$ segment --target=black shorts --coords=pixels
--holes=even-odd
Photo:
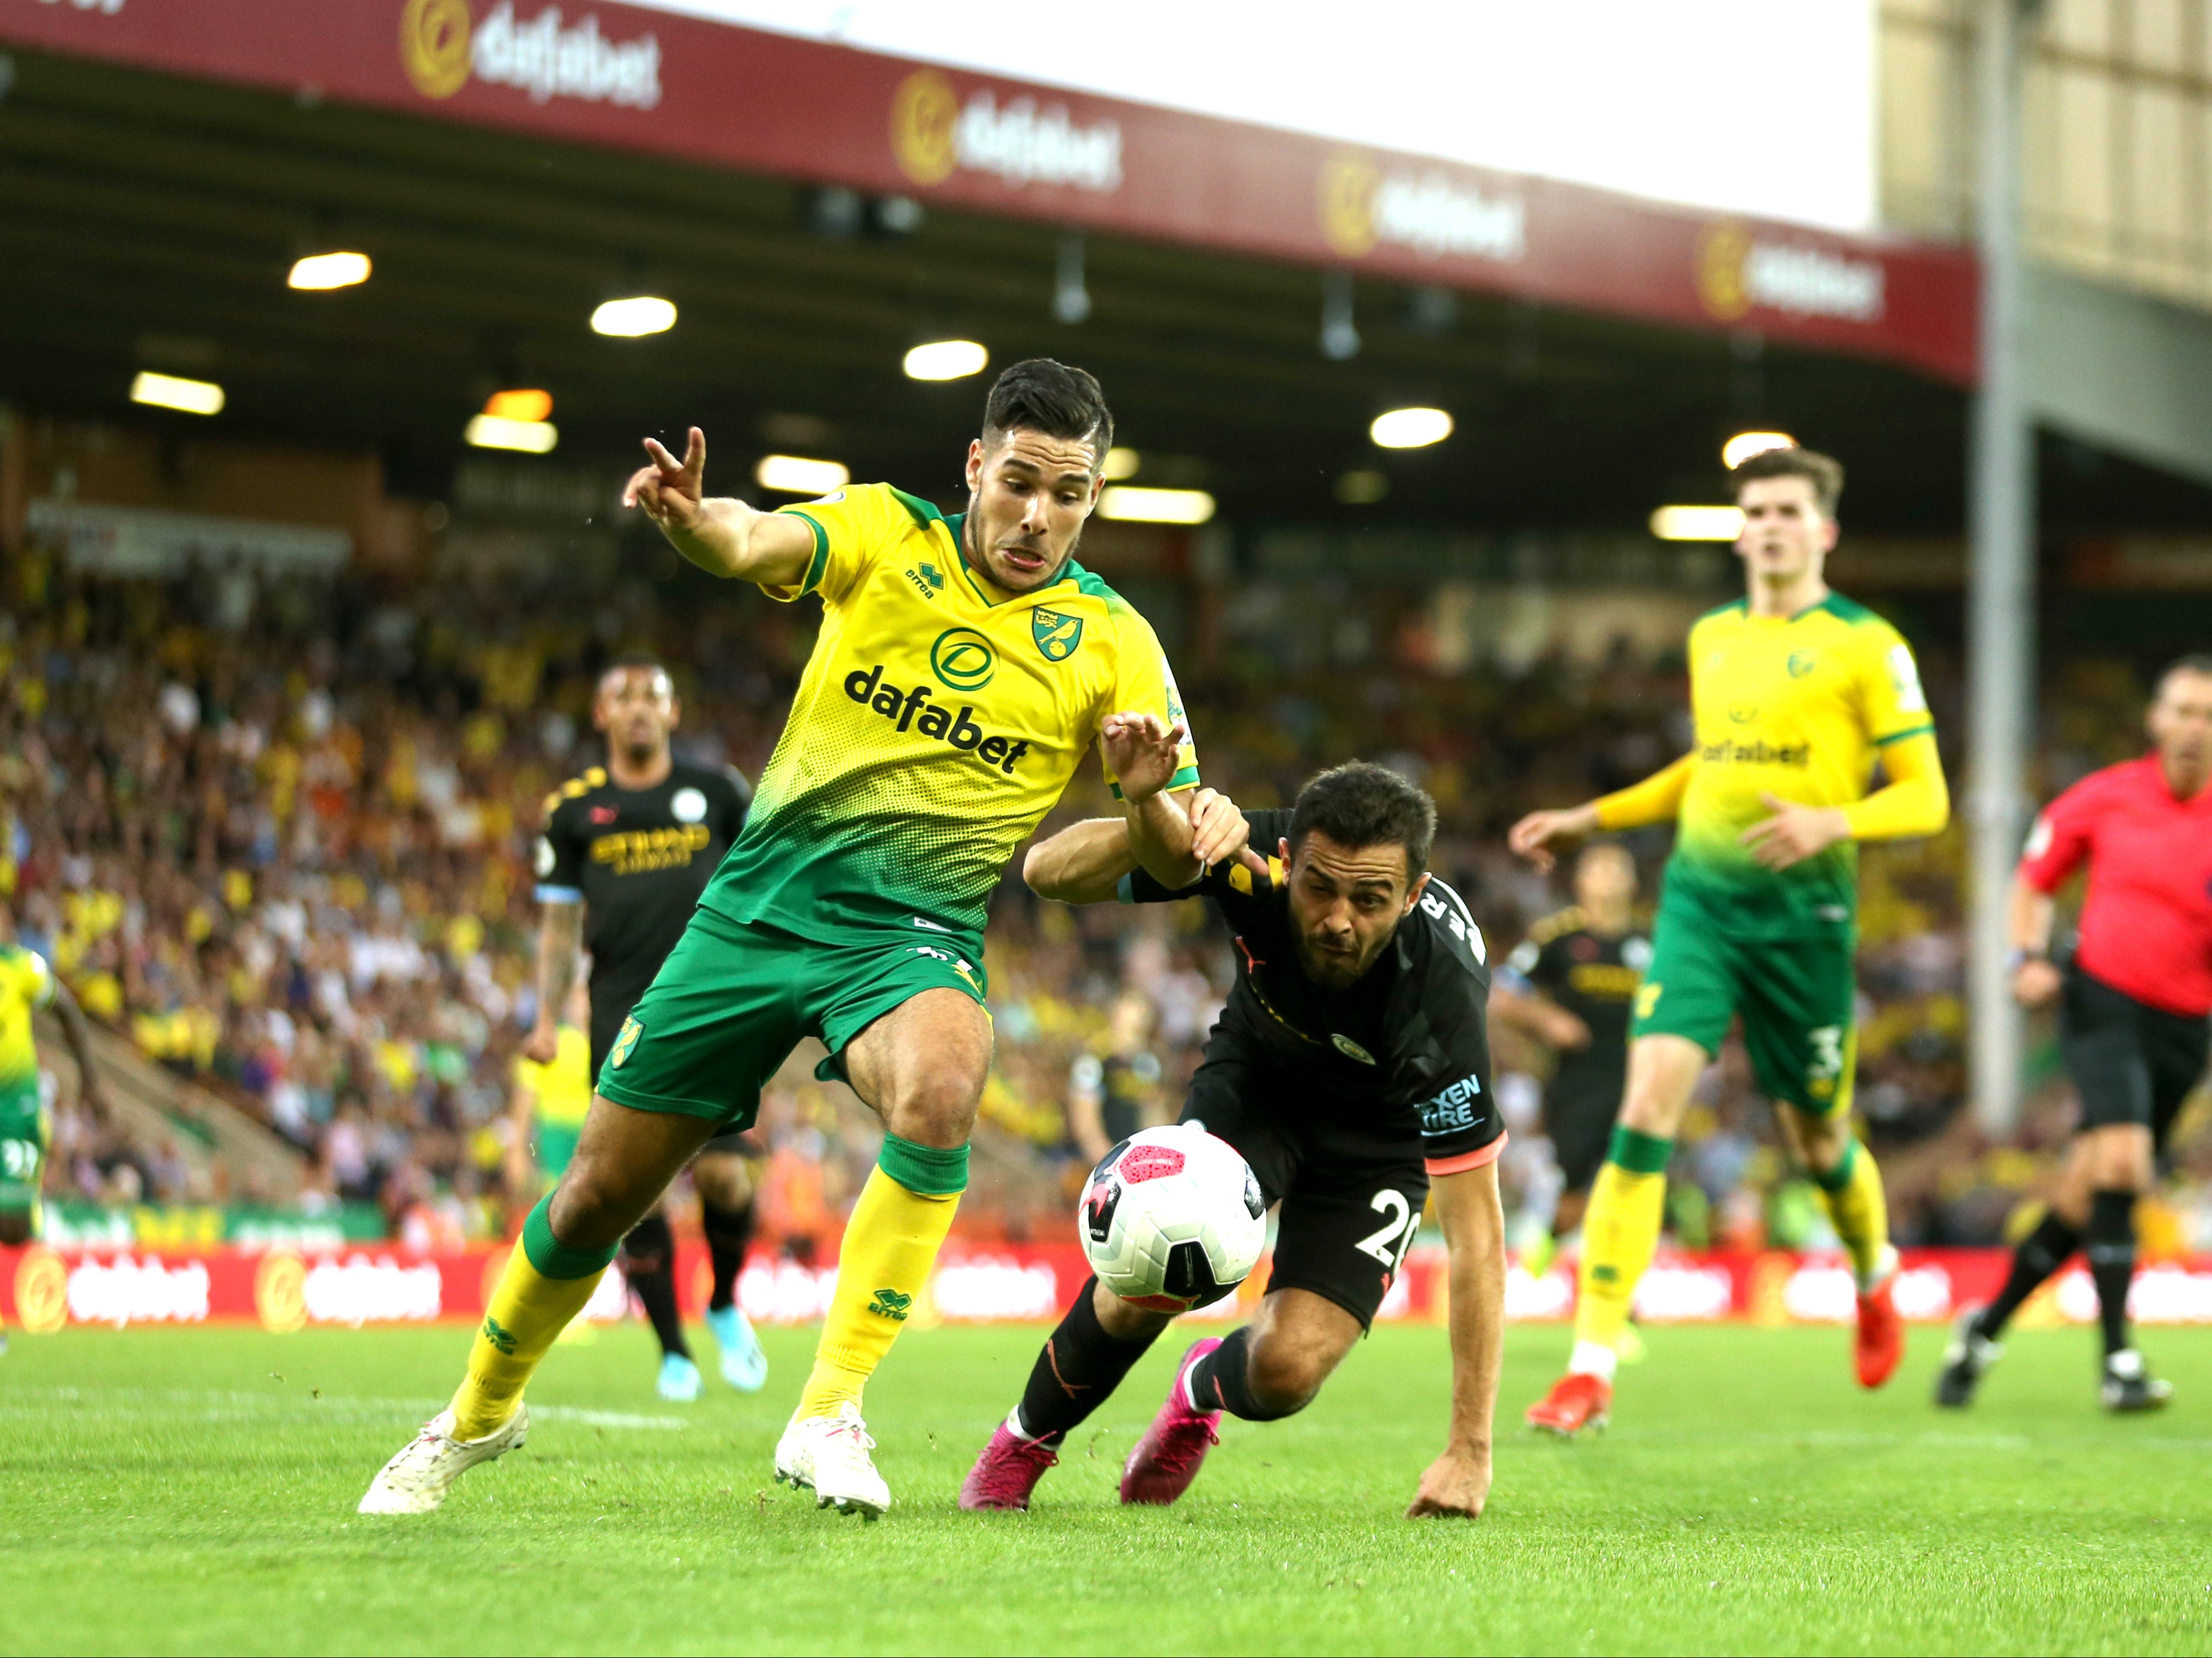
[[[1567,1192],[1583,1191],[1589,1187],[1607,1157],[1613,1130],[1621,1105],[1623,1078],[1619,1066],[1596,1067],[1586,1072],[1571,1065],[1562,1065],[1546,1092],[1543,1122]]]
[[[1417,1118],[1408,1112],[1404,1125],[1369,1123],[1351,1115],[1358,1108],[1316,1091],[1278,1066],[1229,1052],[1218,1031],[1195,1076],[1180,1121],[1198,1123],[1238,1150],[1253,1169],[1267,1202],[1280,1205],[1268,1293],[1295,1287],[1322,1296],[1370,1327],[1418,1229],[1429,1188]]]
[[[2148,1005],[2099,981],[2074,965],[2066,971],[2060,1019],[2061,1046],[2065,1066],[2081,1097],[2081,1128],[2133,1124],[2149,1128],[2160,1151],[2181,1106],[2203,1074],[2212,1044],[2212,1020],[2178,1015]]]
[[[1569,1192],[1586,1192],[1606,1163],[1606,1151],[1613,1149],[1613,1121],[1621,1114],[1621,1092],[1616,1088],[1604,1091],[1592,1088],[1561,1088],[1556,1078],[1544,1097],[1544,1133],[1551,1137],[1551,1154],[1559,1164],[1559,1175]]]

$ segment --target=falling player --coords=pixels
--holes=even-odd
[[[1251,813],[1233,839],[1274,850],[1218,864],[1195,886],[1168,890],[1136,866],[1126,829],[1110,818],[1076,825],[1031,850],[1024,873],[1041,895],[1074,902],[1212,898],[1236,934],[1237,982],[1192,1083],[1183,1114],[1240,1151],[1279,1215],[1272,1272],[1255,1317],[1224,1339],[1201,1339],[1184,1353],[1164,1405],[1124,1467],[1123,1503],[1172,1503],[1196,1477],[1222,1414],[1267,1422],[1303,1410],[1370,1324],[1416,1231],[1432,1186],[1449,1250],[1452,1407],[1446,1450],[1425,1471],[1408,1515],[1480,1515],[1490,1485],[1492,1418],[1502,1345],[1505,1252],[1495,1161],[1506,1140],[1490,1090],[1483,938],[1455,893],[1426,872],[1435,810],[1427,795],[1382,768],[1355,762],[1322,774],[1302,790],[1293,810]],[[1122,1299],[1090,1278],[1039,1355],[1022,1400],[996,1431],[962,1487],[963,1509],[1024,1509],[1068,1433],[1105,1400],[1171,1318]],[[1222,855],[1213,820],[1235,810],[1210,794],[1194,811],[1201,859]]]
[[[2100,1400],[2117,1412],[2158,1408],[2170,1398],[2171,1385],[2151,1376],[2128,1334],[2127,1298],[2136,1256],[2134,1212],[2182,1104],[2206,1069],[2212,1011],[2212,655],[2179,660],[2163,675],[2146,720],[2154,752],[2092,774],[2059,796],[2039,818],[2015,879],[2010,908],[2014,995],[2030,1008],[2058,1000],[2062,1054],[2081,1097],[2080,1128],[2047,1214],[2016,1249],[2007,1282],[1991,1304],[1963,1314],[1937,1385],[1937,1403],[1954,1407],[1969,1404],[2008,1321],[2029,1295],[2081,1247],[2099,1297],[2104,1355]],[[2063,969],[2051,957],[2055,892],[2084,864],[2088,876],[2075,950]]]
[[[657,659],[635,653],[618,658],[602,673],[592,708],[593,725],[607,736],[608,759],[549,795],[538,855],[541,913],[538,1021],[525,1048],[528,1058],[550,1061],[558,1048],[555,1014],[565,1005],[582,950],[591,955],[590,1067],[595,1078],[633,1008],[681,936],[714,871],[743,829],[751,789],[736,771],[677,762],[670,743],[682,714],[670,676]],[[733,1136],[708,1141],[693,1166],[715,1280],[708,1312],[726,1380],[748,1392],[766,1383],[766,1357],[732,1297],[751,1223],[752,1199],[743,1141]],[[658,1391],[672,1402],[696,1400],[702,1383],[682,1328],[674,1271],[675,1241],[664,1206],[654,1206],[622,1241],[624,1278],[644,1308],[662,1349]]]
[[[1929,711],[1910,649],[1888,623],[1826,587],[1822,567],[1837,538],[1843,468],[1830,458],[1795,447],[1752,457],[1730,475],[1745,525],[1735,547],[1746,567],[1748,596],[1700,618],[1687,641],[1697,746],[1644,783],[1571,809],[1534,812],[1513,826],[1513,849],[1547,865],[1553,842],[1676,818],[1680,825],[1654,931],[1654,958],[1638,997],[1622,1110],[1585,1213],[1574,1346],[1568,1372],[1527,1415],[1532,1426],[1567,1436],[1604,1423],[1610,1411],[1618,1339],[1659,1237],[1671,1145],[1698,1078],[1739,1015],[1755,1074],[1794,1150],[1820,1191],[1858,1280],[1856,1374],[1869,1388],[1887,1381],[1902,1354],[1902,1327],[1891,1299],[1895,1266],[1880,1173],[1850,1123],[1855,1052],[1856,842],[1937,833],[1948,819],[1948,799]],[[1869,793],[1877,759],[1888,781]]]
[[[968,510],[953,517],[884,484],[860,486],[770,514],[704,494],[705,437],[693,428],[681,462],[656,443],[627,491],[680,553],[712,574],[755,582],[778,599],[821,598],[824,623],[744,834],[715,875],[682,940],[614,1040],[569,1173],[530,1218],[495,1291],[455,1400],[380,1473],[362,1504],[369,1512],[424,1512],[437,1506],[460,1473],[522,1441],[522,1388],[556,1333],[584,1305],[617,1242],[707,1139],[755,1120],[762,1086],[804,1036],[824,1042],[823,1075],[842,1077],[883,1119],[887,1133],[847,1226],[815,1366],[775,1453],[776,1477],[844,1511],[879,1516],[891,1503],[860,1412],[862,1389],[921,1296],[968,1175],[968,1142],[990,1059],[981,937],[988,900],[1007,860],[1057,799],[1094,739],[1111,781],[1139,749],[1182,730],[1182,712],[1158,641],[1141,616],[1072,556],[1100,491],[1113,422],[1096,380],[1079,369],[1035,359],[1011,366],[994,384],[967,459]],[[1185,799],[1198,780],[1194,752],[1182,742],[1172,776],[1119,791],[1139,862],[1170,888],[1196,878]]]
[[[1511,955],[1492,986],[1489,1013],[1554,1049],[1558,1060],[1545,1093],[1544,1121],[1561,1175],[1561,1193],[1547,1235],[1522,1262],[1533,1274],[1544,1272],[1559,1242],[1580,1227],[1591,1184],[1605,1158],[1626,1082],[1631,1008],[1651,957],[1651,942],[1633,925],[1638,872],[1632,853],[1615,842],[1595,842],[1583,848],[1574,867],[1575,905],[1539,921]]]

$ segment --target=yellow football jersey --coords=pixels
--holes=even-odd
[[[799,584],[763,589],[783,601],[817,593],[824,605],[822,626],[781,738],[759,780],[748,823],[699,902],[733,920],[767,922],[805,938],[871,936],[915,928],[981,934],[988,896],[1014,853],[1056,801],[1109,713],[1148,713],[1172,721],[1184,716],[1172,675],[1152,627],[1110,587],[1072,561],[1060,580],[1033,592],[1007,595],[970,570],[960,550],[961,519],[886,485],[872,483],[786,509],[811,526],[815,554]],[[1172,788],[1198,782],[1195,749],[1185,745]]]
[[[55,993],[55,981],[46,963],[36,952],[12,944],[0,944],[0,1090],[36,1081],[38,1068],[32,1022],[33,1011],[48,1005]]]
[[[531,1094],[533,1109],[540,1123],[561,1128],[578,1129],[589,1112],[594,1082],[589,1067],[590,1044],[587,1034],[574,1026],[559,1027],[556,1057],[544,1064],[518,1055],[514,1063],[514,1079]]]
[[[1866,796],[1881,748],[1934,729],[1911,651],[1893,627],[1862,605],[1832,594],[1820,603],[1789,618],[1753,616],[1743,599],[1709,613],[1694,624],[1687,641],[1697,749],[1680,809],[1676,849],[1668,879],[1769,935],[1850,920],[1856,906],[1856,846],[1847,841],[1786,872],[1770,872],[1753,860],[1739,839],[1746,829],[1771,815],[1761,796],[1820,806],[1848,805]]]

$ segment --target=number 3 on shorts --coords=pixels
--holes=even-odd
[[[1418,1228],[1419,1217],[1404,1194],[1393,1187],[1376,1191],[1370,1204],[1374,1212],[1389,1216],[1382,1226],[1354,1246],[1380,1263],[1387,1272],[1396,1272]]]
[[[1807,1034],[1814,1054],[1809,1073],[1814,1079],[1832,1081],[1840,1076],[1844,1065],[1843,1045],[1843,1029],[1839,1024],[1813,1029]]]

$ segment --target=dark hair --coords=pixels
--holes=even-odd
[[[1844,484],[1844,470],[1839,462],[1823,453],[1800,447],[1790,446],[1761,452],[1746,459],[1729,471],[1731,494],[1739,495],[1743,484],[1754,480],[1780,477],[1801,477],[1811,484],[1818,508],[1824,518],[1833,519]]]
[[[2160,675],[2156,686],[2156,695],[2162,696],[2169,682],[2177,675],[2186,673],[2212,677],[2212,653],[2194,653],[2184,656],[2171,663]]]
[[[652,652],[641,649],[633,649],[621,653],[608,659],[600,669],[598,678],[601,683],[611,673],[628,669],[649,669],[668,677],[668,671],[665,664]]]
[[[1092,471],[1098,471],[1113,440],[1114,422],[1098,381],[1086,371],[1047,358],[1034,358],[1012,363],[997,377],[987,401],[983,427],[987,444],[995,441],[1014,429],[1030,430],[1050,437],[1088,443],[1093,450]]]
[[[1294,856],[1308,835],[1317,830],[1344,847],[1355,849],[1394,843],[1405,848],[1409,882],[1426,868],[1437,822],[1434,802],[1424,791],[1382,766],[1355,760],[1319,774],[1306,784],[1297,799],[1288,839]]]

